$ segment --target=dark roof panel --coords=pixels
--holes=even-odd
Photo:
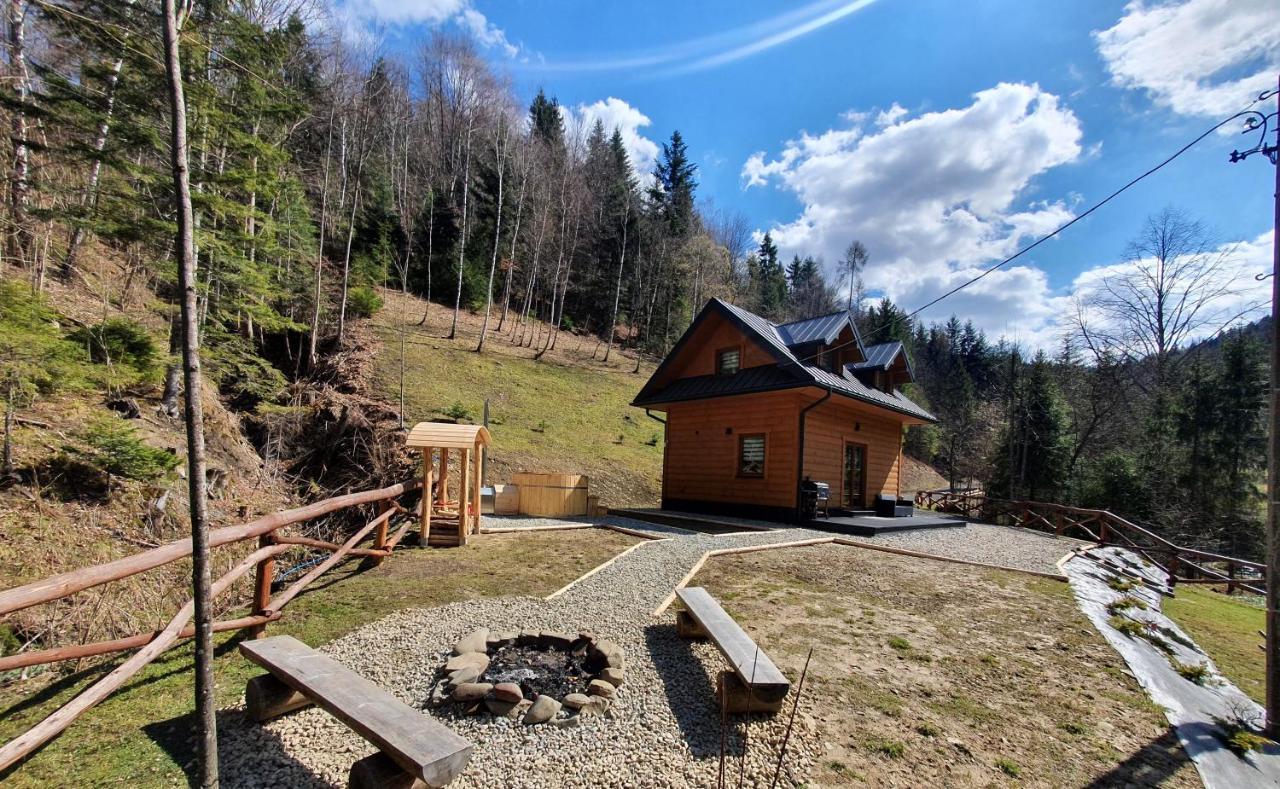
[[[661,365],[632,404],[639,406],[653,405],[661,403],[807,386],[819,386],[855,399],[928,421],[937,421],[932,415],[898,391],[887,393],[865,385],[861,381],[832,373],[802,362],[794,355],[779,327],[761,317],[718,299],[712,299],[677,344],[677,349],[691,335],[697,323],[712,309],[720,310],[746,331],[756,336],[779,361],[777,366],[767,365],[743,369],[732,375],[715,375],[678,379],[656,391],[652,385],[665,363]]]
[[[867,369],[889,369],[898,354],[905,350],[901,341],[893,341],[866,347],[865,351],[866,357],[864,361],[848,365],[852,369],[858,370]]]
[[[792,346],[810,342],[820,341],[830,344],[851,321],[848,312],[842,311],[832,314],[794,322],[777,326],[777,331],[787,345]]]

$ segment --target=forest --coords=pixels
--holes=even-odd
[[[196,2],[181,33],[195,236],[197,319],[206,371],[229,407],[247,412],[296,400],[295,383],[322,374],[325,359],[349,347],[352,322],[377,312],[386,287],[425,297],[433,309],[484,316],[476,353],[492,342],[512,342],[545,352],[565,335],[595,337],[598,355],[662,356],[709,298],[722,297],[778,321],[852,309],[868,342],[904,341],[918,378],[911,394],[940,417],[937,425],[910,430],[906,451],[939,467],[956,488],[980,487],[995,495],[1109,508],[1188,544],[1256,558],[1260,550],[1266,372],[1263,324],[1237,329],[1238,319],[1208,308],[1225,289],[1223,260],[1207,229],[1174,208],[1158,212],[1136,232],[1129,256],[1136,274],[1080,302],[1059,347],[1050,352],[992,341],[962,316],[931,324],[863,288],[861,274],[876,256],[854,238],[839,262],[798,255],[785,262],[768,233],[759,237],[746,217],[702,198],[686,140],[672,129],[651,172],[636,172],[620,130],[585,124],[558,103],[550,84],[525,99],[465,34],[436,32],[405,57],[379,56],[330,31],[322,9],[305,2],[257,3]],[[11,139],[3,253],[5,325],[0,333],[9,414],[76,379],[58,360],[71,344],[112,359],[121,371],[153,364],[137,327],[115,318],[67,332],[29,331],[46,306],[49,282],[68,283],[116,303],[135,286],[157,295],[146,307],[169,321],[169,347],[156,353],[168,413],[178,414],[180,375],[175,195],[170,166],[161,14],[155,4],[69,0],[8,4],[8,87],[2,100]],[[110,278],[84,263],[93,255],[114,261]],[[402,315],[406,327],[427,318]]]

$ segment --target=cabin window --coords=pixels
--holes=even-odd
[[[740,435],[739,444],[738,477],[764,477],[765,452],[766,442],[764,434]]]
[[[718,375],[731,375],[737,373],[740,368],[740,349],[736,347],[718,350],[716,357],[716,371]]]

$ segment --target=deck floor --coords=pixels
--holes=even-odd
[[[889,533],[915,530],[945,528],[963,528],[968,525],[964,520],[937,516],[883,517],[871,515],[860,515],[848,516],[838,515],[833,517],[815,519],[806,524],[807,528],[825,531],[831,531],[858,536],[873,536]]]

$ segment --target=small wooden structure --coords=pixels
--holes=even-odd
[[[589,514],[588,499],[589,478],[585,475],[536,473],[521,472],[513,475],[512,481],[519,491],[518,508],[520,514],[543,517],[582,516]]]
[[[703,587],[685,587],[675,593],[687,608],[677,613],[677,629],[680,636],[687,638],[709,638],[733,666],[733,672],[723,672],[719,677],[717,693],[728,712],[778,712],[791,684],[773,662]]]
[[[314,702],[376,746],[380,752],[354,763],[348,786],[359,787],[411,786],[418,780],[431,787],[442,787],[462,772],[469,760],[474,745],[438,722],[401,702],[384,689],[290,636],[278,636],[240,643],[241,654],[268,670],[270,674],[251,679],[245,693],[247,713],[257,721],[264,721]]]
[[[423,461],[423,504],[421,508],[420,541],[423,545],[450,546],[466,545],[469,535],[478,532],[480,520],[483,453],[491,441],[489,432],[482,426],[446,423],[422,422],[414,426],[407,437],[406,447],[421,449]],[[460,470],[455,496],[449,496],[449,461],[451,450],[458,453]],[[436,455],[438,449],[438,472]]]

